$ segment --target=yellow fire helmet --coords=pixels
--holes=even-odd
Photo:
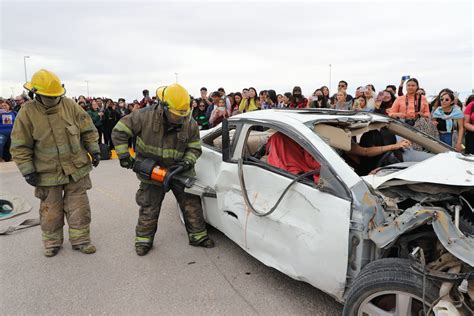
[[[24,84],[24,88],[37,94],[50,97],[59,97],[64,95],[66,91],[61,83],[60,79],[53,72],[43,69],[42,69],[33,74],[31,81]]]
[[[190,107],[190,97],[186,89],[179,84],[175,83],[166,87],[163,94],[163,101],[167,103],[168,111],[173,114],[182,117],[188,116],[191,110]]]
[[[163,98],[164,92],[166,88],[166,86],[161,86],[156,89],[156,98],[161,101],[163,101]]]

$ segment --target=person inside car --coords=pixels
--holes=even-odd
[[[403,160],[400,150],[409,148],[411,146],[411,142],[407,140],[401,140],[397,142],[395,136],[383,127],[380,131],[376,130],[367,132],[362,136],[359,145],[357,142],[353,141],[351,145],[351,149],[343,154],[343,157],[346,161],[354,170],[358,175],[363,176],[370,173],[377,168],[404,161]]]

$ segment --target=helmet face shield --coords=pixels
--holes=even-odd
[[[49,97],[41,95],[37,96],[39,97],[40,103],[41,103],[47,107],[51,107],[56,105],[60,102],[61,98],[62,97]]]
[[[183,116],[177,115],[168,109],[168,110],[165,111],[165,114],[168,121],[171,125],[180,126],[184,124],[186,117],[187,116]]]

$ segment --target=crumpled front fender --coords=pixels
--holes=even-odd
[[[443,208],[435,207],[424,207],[420,205],[416,205],[406,210],[403,214],[394,219],[374,228],[369,231],[369,238],[380,248],[387,248],[396,241],[398,237],[422,225],[431,224],[435,233],[443,246],[451,253],[458,258],[471,266],[474,266],[474,237],[470,236],[465,236],[454,224],[449,215]]]

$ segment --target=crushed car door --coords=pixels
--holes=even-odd
[[[196,185],[187,192],[201,195],[202,204],[205,218],[208,223],[222,232],[237,244],[243,247],[244,243],[243,234],[243,221],[242,223],[244,209],[229,208],[228,205],[235,205],[239,201],[229,201],[228,198],[233,198],[232,195],[217,193],[223,191],[234,190],[238,191],[239,187],[221,189],[221,183],[234,182],[237,175],[237,164],[223,159],[223,146],[222,129],[218,129],[202,138],[203,152],[202,156],[198,159],[196,167],[198,185]],[[240,124],[230,123],[228,126],[225,120],[225,126],[229,133],[229,145],[234,149],[238,139]],[[211,188],[215,195],[203,193],[206,191],[211,191],[206,188]]]
[[[225,234],[231,235],[242,234],[237,239],[241,247],[267,265],[275,268],[296,279],[303,280],[331,294],[341,295],[346,280],[350,218],[350,201],[319,189],[317,184],[298,181],[292,185],[275,210],[267,216],[259,216],[253,213],[242,197],[244,193],[239,176],[239,163],[227,163],[222,165],[216,183],[216,191],[219,208],[229,216]],[[269,211],[296,176],[283,170],[278,170],[265,162],[266,156],[256,160],[254,150],[272,134],[265,128],[248,124],[242,128],[233,156],[233,161],[243,158],[241,169],[250,203],[261,212]],[[323,173],[329,171],[321,164],[321,181],[325,181]],[[272,131],[284,132],[276,128]]]

